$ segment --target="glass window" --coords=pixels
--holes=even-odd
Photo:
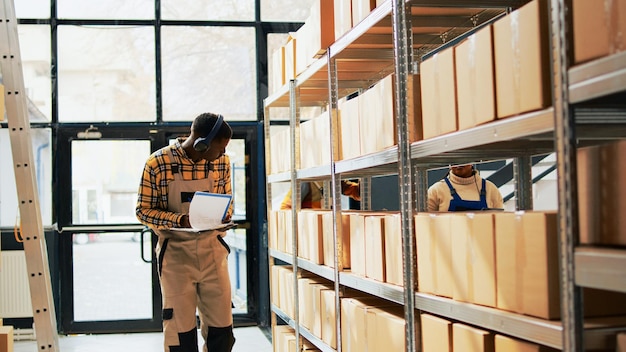
[[[256,120],[256,62],[254,29],[236,27],[162,27],[162,68],[163,120],[190,121],[201,112],[222,113],[227,120]]]
[[[43,226],[50,226],[52,223],[52,195],[51,148],[50,144],[51,138],[51,133],[50,129],[31,129],[31,133],[33,152],[33,160],[35,167],[36,185],[40,206]],[[6,151],[0,159],[0,208],[0,226],[13,228],[17,224],[20,217],[15,176],[13,162],[9,132],[7,129],[0,129],[0,150]],[[22,213],[21,218],[25,217]]]
[[[47,122],[51,121],[51,79],[50,72],[51,62],[50,55],[51,51],[50,38],[50,27],[46,25],[19,25],[18,32],[24,81],[27,96],[30,101],[28,108],[31,121],[43,122]]]
[[[231,165],[232,190],[233,194],[233,203],[234,207],[233,212],[233,220],[246,220],[246,167],[245,140],[241,139],[231,139],[227,147],[226,153],[230,157]]]
[[[73,224],[102,224],[125,223],[138,223],[135,213],[136,197],[143,168],[146,160],[150,153],[150,142],[142,140],[135,141],[127,140],[73,140],[72,145],[72,186],[73,202],[72,206]]]
[[[269,22],[273,21],[278,22],[304,22],[309,15],[312,5],[320,0],[302,0],[298,1],[284,0],[261,0],[261,20]],[[345,2],[350,0],[341,0]]]
[[[212,0],[196,1],[198,0],[161,0],[161,18],[168,20],[205,20],[214,21],[218,20],[227,21],[254,21],[255,17],[255,0],[242,0],[234,1]]]
[[[100,321],[142,319],[150,319],[152,315],[152,265],[142,260],[138,249],[140,233],[78,233],[73,235],[73,255],[74,321]],[[143,252],[149,257],[151,252],[150,237],[145,236]]]
[[[21,0],[17,1],[14,1],[16,16],[18,18],[50,18],[50,0]]]
[[[58,66],[59,70],[58,77],[59,122],[141,121],[155,121],[156,107],[155,78],[154,29],[150,27],[93,27],[59,26],[58,31]]]
[[[57,13],[59,18],[99,19],[153,19],[155,14],[155,2],[152,0],[118,0],[96,1],[72,0],[57,0]]]

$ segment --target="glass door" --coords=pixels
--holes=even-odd
[[[130,127],[119,130],[103,127],[87,136],[95,139],[83,139],[85,130],[80,128],[73,130],[65,129],[59,133],[57,153],[60,174],[69,176],[58,177],[57,224],[59,235],[61,278],[61,323],[63,333],[99,333],[161,331],[161,298],[154,251],[156,238],[151,231],[137,221],[135,214],[136,195],[143,166],[151,152],[174,141],[177,135],[187,135],[189,127],[177,127],[151,134]],[[255,260],[248,259],[258,250],[259,236],[252,218],[259,215],[250,204],[251,181],[256,177],[249,163],[257,157],[249,156],[256,133],[256,123],[252,129],[233,126],[234,136],[227,148],[231,163],[234,209],[233,218],[239,227],[229,231],[224,240],[230,245],[229,265],[232,287],[235,325],[256,323],[257,272],[253,271]]]
[[[151,232],[137,221],[135,214],[136,195],[143,166],[153,147],[151,139],[132,138],[135,133],[129,132],[86,130],[79,129],[60,133],[57,155],[59,166],[58,189],[57,211],[58,217],[57,229],[59,233],[61,278],[61,320],[63,333],[72,333],[158,331],[161,327],[158,278],[155,274],[153,256],[153,240]]]

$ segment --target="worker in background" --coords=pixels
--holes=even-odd
[[[446,177],[432,185],[428,190],[428,211],[432,212],[484,210],[503,210],[503,198],[498,188],[491,181],[481,178],[479,174],[471,164],[459,165],[451,166],[449,171]]]
[[[321,202],[323,195],[322,182],[313,181],[311,182],[301,182],[301,209],[321,209]],[[341,180],[341,188],[342,194],[348,196],[356,201],[360,201],[360,186],[358,182],[356,182],[345,180]],[[290,189],[281,203],[280,209],[291,209],[291,201],[292,195]]]
[[[235,341],[232,329],[231,285],[229,276],[227,259],[230,249],[222,237],[226,234],[217,230],[194,232],[176,231],[176,228],[190,228],[189,215],[189,205],[195,191],[204,191],[223,194],[232,194],[230,162],[224,151],[232,136],[232,129],[222,116],[205,112],[193,120],[190,137],[177,139],[175,143],[154,152],[146,162],[139,187],[136,214],[139,221],[154,230],[158,237],[156,252],[163,302],[164,352],[198,352],[196,309],[199,313],[205,352],[230,352]],[[232,204],[223,221],[228,223],[232,214]]]

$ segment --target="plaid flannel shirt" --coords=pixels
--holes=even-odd
[[[145,164],[139,188],[136,209],[136,215],[140,222],[152,228],[162,229],[180,226],[184,214],[168,211],[168,184],[175,179],[172,172],[170,156],[176,158],[179,165],[179,170],[184,180],[195,180],[213,177],[213,188],[210,192],[224,194],[232,194],[230,159],[227,155],[223,155],[213,162],[208,162],[204,159],[195,164],[186,154],[181,145],[184,139],[180,137],[174,144],[163,148],[153,153],[148,159]],[[231,216],[233,207],[232,202],[227,215]],[[166,148],[170,149],[170,154],[163,153]]]

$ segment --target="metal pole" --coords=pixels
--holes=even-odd
[[[332,201],[333,236],[334,248],[334,281],[335,299],[336,351],[341,352],[343,347],[342,344],[342,337],[341,322],[339,272],[343,270],[343,264],[342,260],[343,256],[342,240],[341,211],[341,183],[336,173],[334,160],[338,160],[339,152],[339,137],[337,132],[337,115],[338,98],[337,63],[332,56],[329,48],[327,52],[328,64],[329,107],[330,130],[331,136],[331,153],[333,162],[331,162],[331,177]]]
[[[577,196],[575,118],[569,103],[568,56],[566,32],[567,24],[566,18],[567,10],[571,11],[571,6],[566,7],[566,0],[551,0],[550,5],[553,93],[553,99],[555,126],[558,185],[558,224],[560,256],[561,300],[561,306],[563,330],[563,350],[571,352],[583,351],[583,329],[581,289],[575,285],[574,250],[578,243],[578,213]],[[567,5],[572,5],[568,0]]]
[[[292,262],[294,286],[293,285],[294,303],[294,315],[293,319],[295,323],[294,329],[297,344],[300,348],[302,344],[300,337],[298,283],[297,285],[298,275],[298,225],[297,216],[301,207],[301,191],[300,182],[297,178],[297,171],[299,168],[299,157],[300,153],[299,142],[299,102],[296,81],[292,79],[289,83],[290,105],[290,139],[291,143],[290,147],[291,169],[291,189],[292,193],[291,204],[291,210],[292,220],[291,224],[292,234]]]
[[[392,0],[392,13],[396,86],[396,118],[398,146],[398,169],[402,232],[403,254],[405,328],[406,350],[410,352],[417,350],[415,330],[416,325],[415,318],[415,296],[414,289],[415,285],[414,274],[415,269],[413,225],[412,213],[413,205],[413,186],[409,134],[408,130],[410,113],[407,108],[414,105],[408,103],[411,96],[409,89],[413,88],[411,71],[412,59],[412,34],[410,20],[410,3],[403,0]]]
[[[515,186],[516,208],[518,210],[528,210],[533,208],[532,191],[533,182],[532,177],[532,168],[530,156],[522,156],[514,159],[514,163],[513,167],[514,171]]]

